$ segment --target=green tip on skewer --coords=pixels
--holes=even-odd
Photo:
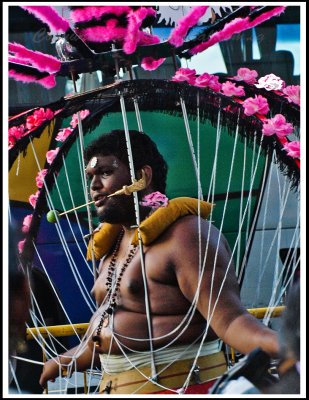
[[[57,221],[56,214],[59,218],[59,212],[55,210],[51,210],[48,212],[46,217],[48,222],[52,223],[56,223]]]

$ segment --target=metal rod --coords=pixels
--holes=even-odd
[[[58,215],[60,216],[64,215],[75,210],[86,206],[94,203],[96,201],[94,200],[92,201],[91,201],[82,205],[75,207],[71,209],[60,214]]]

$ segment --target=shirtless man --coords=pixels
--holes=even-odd
[[[208,342],[219,338],[243,354],[259,347],[272,356],[276,356],[278,349],[277,334],[248,313],[241,303],[238,286],[233,264],[228,268],[232,254],[226,240],[213,225],[203,218],[201,222],[202,261],[208,241],[205,269],[201,279],[200,291],[193,317],[182,333],[177,328],[190,308],[197,290],[199,279],[199,250],[198,215],[187,215],[178,219],[173,223],[149,245],[143,246],[149,304],[151,319],[151,330],[153,349],[159,348],[177,337],[173,345],[183,345],[190,344],[205,332],[207,317],[212,314],[206,340]],[[122,234],[100,263],[98,276],[92,291],[100,307],[91,319],[88,330],[88,345],[76,359],[77,370],[81,371],[90,367],[95,345],[95,363],[99,366],[99,354],[122,354],[117,341],[133,350],[149,352],[149,327],[147,322],[144,287],[140,252],[130,245],[136,226],[136,220],[133,196],[120,195],[106,198],[111,194],[132,182],[129,167],[124,131],[113,131],[92,143],[85,152],[86,172],[90,186],[90,191],[100,221],[112,224],[121,224]],[[136,178],[140,179],[143,169],[146,179],[146,188],[138,192],[139,200],[147,194],[157,191],[165,193],[167,166],[152,140],[145,134],[131,131],[130,135]],[[69,364],[78,348],[74,348],[57,359],[51,359],[44,366],[40,381],[41,386],[45,387],[48,380],[53,380],[59,375],[59,359],[62,365]],[[117,289],[106,284],[113,271],[119,279]],[[149,215],[150,207],[140,206],[140,220],[144,221]],[[214,264],[215,271],[210,306],[209,302]],[[220,288],[223,281],[224,285],[219,295]],[[110,314],[104,313],[110,307]]]

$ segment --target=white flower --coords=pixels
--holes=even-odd
[[[285,82],[279,77],[273,74],[270,74],[263,77],[262,77],[258,80],[258,84],[256,84],[254,85],[258,88],[263,88],[267,90],[267,91],[276,90],[280,90],[285,87]]]

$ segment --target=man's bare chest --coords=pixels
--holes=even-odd
[[[170,285],[174,286],[177,282],[171,265],[169,265],[168,259],[161,254],[147,251],[142,257],[137,248],[136,253],[129,263],[126,263],[127,259],[117,260],[114,266],[111,267],[111,257],[104,260],[100,266],[100,273],[93,287],[92,292],[99,305],[116,290],[118,301],[133,301],[138,302],[144,299],[145,291],[145,285],[153,297],[161,285]]]

